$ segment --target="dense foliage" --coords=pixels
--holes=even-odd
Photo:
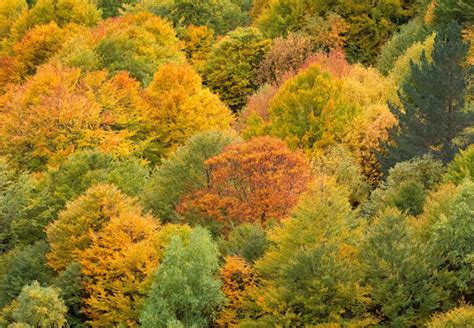
[[[467,0],[0,0],[0,328],[127,327],[201,328],[208,327],[464,327],[474,327],[474,44],[474,6]]]

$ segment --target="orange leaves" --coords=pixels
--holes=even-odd
[[[37,66],[45,62],[57,52],[62,46],[67,37],[67,31],[60,29],[54,21],[46,25],[38,25],[31,30],[18,42],[13,45],[11,54],[7,55],[5,54],[0,56],[1,60],[6,64],[0,66],[0,91],[5,90],[8,83],[16,83],[27,76],[35,73]]]
[[[0,100],[0,114],[3,120],[0,126],[0,143],[3,155],[7,156],[20,167],[35,171],[44,169],[45,165],[55,165],[77,149],[96,147],[121,155],[129,155],[134,148],[131,139],[133,129],[125,130],[129,125],[133,126],[134,121],[133,117],[139,107],[138,88],[134,81],[122,75],[108,81],[104,72],[92,73],[81,78],[79,69],[62,68],[58,65],[46,65],[41,68],[36,75],[24,84],[12,87]]]
[[[243,259],[237,256],[229,256],[225,258],[225,264],[220,270],[220,276],[223,283],[222,290],[227,299],[227,303],[224,309],[220,312],[219,317],[215,324],[219,327],[237,327],[244,311],[243,306],[248,299],[250,294],[250,291],[256,284],[257,275],[254,269]]]
[[[300,194],[305,190],[310,178],[309,167],[305,158],[300,152],[291,152],[282,141],[270,137],[254,138],[248,142],[229,146],[219,155],[206,161],[206,166],[212,171],[208,187],[183,198],[177,209],[183,215],[199,212],[200,219],[211,220],[223,223],[225,227],[235,224],[249,222],[265,225],[274,219],[278,221],[285,217],[297,201]]]

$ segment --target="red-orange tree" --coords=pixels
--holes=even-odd
[[[259,137],[247,142],[228,146],[221,154],[210,159],[205,163],[211,173],[207,188],[199,190],[183,198],[177,209],[185,218],[189,217],[206,222],[219,222],[226,228],[233,224],[248,222],[258,223],[264,226],[270,221],[284,218],[297,201],[300,194],[305,190],[310,178],[308,162],[302,153],[291,151],[282,140],[270,137]]]

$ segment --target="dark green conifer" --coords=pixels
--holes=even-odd
[[[462,40],[460,26],[455,22],[451,22],[446,29],[439,31],[435,39],[431,64],[428,60],[424,52],[421,57],[421,63],[417,65],[411,62],[411,77],[402,85],[399,95],[402,106],[400,107],[390,103],[389,107],[399,121],[399,126],[391,131],[391,138],[394,143],[388,146],[387,153],[387,158],[381,159],[386,169],[392,167],[395,163],[428,154],[445,162],[449,162],[463,145],[455,141],[467,127],[473,124],[473,113],[465,108],[465,98],[468,91],[468,83],[473,68],[466,66],[465,61],[468,49],[468,44]]]

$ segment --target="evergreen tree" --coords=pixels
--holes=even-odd
[[[451,160],[460,146],[455,140],[465,128],[472,124],[473,113],[464,111],[465,96],[468,91],[468,80],[472,70],[470,66],[466,68],[464,64],[468,49],[468,44],[462,40],[459,24],[453,22],[447,27],[436,35],[431,64],[422,52],[420,65],[411,64],[411,78],[406,81],[399,92],[399,96],[402,107],[389,103],[390,110],[398,117],[399,127],[391,130],[391,137],[395,144],[389,145],[387,151],[387,158],[382,160],[386,170],[397,162],[430,153],[435,157],[447,162]]]

